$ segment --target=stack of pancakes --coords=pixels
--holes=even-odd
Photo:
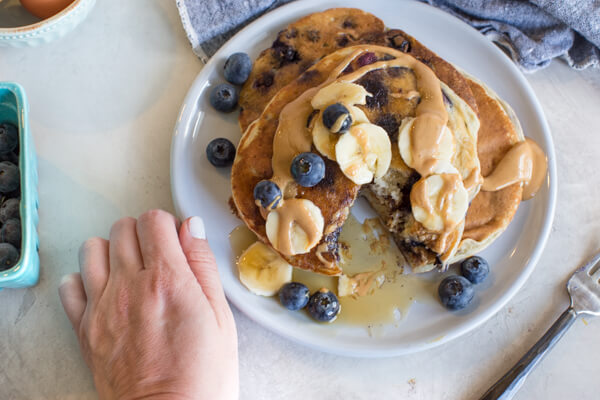
[[[446,109],[449,119],[448,126],[465,149],[460,165],[476,165],[482,176],[488,176],[509,149],[524,138],[513,111],[481,82],[456,69],[403,31],[387,28],[377,17],[358,9],[336,8],[307,16],[291,24],[279,33],[271,48],[264,50],[255,62],[251,75],[240,93],[240,126],[243,133],[232,170],[232,198],[238,215],[263,242],[269,243],[265,229],[265,220],[253,196],[253,190],[258,181],[272,178],[273,139],[278,126],[278,116],[284,107],[307,90],[322,84],[331,72],[360,45],[373,46],[371,56],[379,60],[391,60],[397,50],[407,54],[429,67],[440,81]],[[398,131],[404,119],[414,117],[420,97],[412,95],[418,87],[415,74],[409,67],[372,70],[354,82],[364,87],[371,95],[361,109],[372,123],[381,127],[387,132],[392,143],[392,164],[385,175],[366,185],[357,185],[344,175],[336,162],[326,158],[326,176],[319,184],[310,188],[296,187],[296,196],[312,201],[321,211],[326,225],[320,244],[307,253],[284,257],[293,266],[328,275],[340,275],[338,239],[339,233],[357,196],[363,195],[370,203],[388,229],[414,272],[424,272],[470,256],[488,246],[507,226],[513,217],[521,200],[522,188],[518,183],[495,192],[472,191],[466,217],[451,245],[441,248],[441,237],[416,221],[411,211],[410,192],[420,175],[404,163],[397,149]],[[361,67],[360,59],[353,61],[344,72],[348,73]]]

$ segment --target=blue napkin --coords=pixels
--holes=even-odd
[[[562,57],[572,68],[581,69],[593,66],[600,67],[600,1],[595,0],[420,0],[451,13],[477,29],[497,44],[525,71],[534,71],[548,66],[553,58]],[[177,0],[176,3],[186,32],[195,53],[205,62],[213,55],[224,42],[242,27],[264,13],[291,0]]]
[[[562,56],[572,68],[579,69],[600,65],[600,1],[595,0],[427,0],[419,0],[440,8],[456,16],[477,29],[505,50],[524,71],[533,71],[548,66],[553,58]]]
[[[266,12],[292,0],[176,0],[176,2],[185,31],[195,53],[205,63],[230,37],[250,22]]]

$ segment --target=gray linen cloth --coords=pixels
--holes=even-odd
[[[185,31],[195,53],[204,63],[234,34],[244,26],[264,13],[291,0],[176,0],[176,2]]]
[[[525,71],[533,71],[547,66],[554,57],[563,57],[570,66],[576,69],[582,69],[592,66],[600,67],[600,0],[420,0],[451,13],[477,29],[505,50],[510,57]],[[214,54],[225,41],[247,23],[266,12],[292,0],[176,0],[184,28],[196,54],[204,61]],[[323,8],[328,8],[325,1]]]
[[[600,65],[600,0],[429,0],[421,0],[449,12],[471,25],[506,50],[513,60],[519,64],[523,70],[532,71],[548,66],[551,60],[556,57],[563,57],[572,68],[579,69]]]

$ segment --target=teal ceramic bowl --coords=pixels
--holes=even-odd
[[[21,193],[20,208],[22,232],[20,258],[16,265],[8,270],[0,271],[0,288],[13,288],[33,286],[39,281],[39,256],[38,252],[39,242],[37,231],[38,217],[38,198],[37,187],[38,179],[36,154],[28,123],[28,105],[23,88],[16,83],[0,82],[0,123],[9,122],[17,126],[19,130],[19,160]]]

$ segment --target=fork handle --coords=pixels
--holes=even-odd
[[[549,350],[553,348],[558,341],[577,318],[577,314],[573,308],[569,307],[556,321],[536,344],[500,379],[482,396],[480,400],[497,400],[495,399],[507,400],[512,399],[533,369],[542,359]]]

